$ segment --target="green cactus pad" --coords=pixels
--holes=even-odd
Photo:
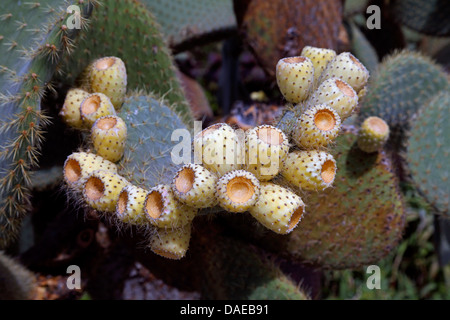
[[[160,27],[153,15],[144,5],[136,1],[128,0],[103,0],[93,10],[88,29],[76,43],[77,49],[63,67],[64,74],[60,81],[73,87],[78,77],[88,65],[96,59],[106,56],[115,56],[120,58],[124,61],[127,72],[127,91],[141,89],[162,96],[171,104],[175,105],[177,110],[183,117],[186,123],[192,120],[189,107],[182,88],[177,78],[172,56],[160,31]]]
[[[218,236],[213,243],[211,241],[204,247],[203,258],[205,265],[202,292],[205,299],[222,300],[306,300],[311,298],[294,282],[286,276],[274,262],[250,245],[226,236]]]
[[[36,165],[44,128],[50,121],[41,111],[41,99],[51,86],[51,81],[62,58],[73,51],[73,40],[78,32],[77,25],[72,28],[72,13],[67,12],[69,5],[76,5],[80,10],[80,27],[82,28],[91,10],[91,1],[71,1],[45,0],[33,2],[6,0],[0,2],[0,103],[2,111],[0,127],[0,247],[5,247],[16,237],[28,203],[29,187],[31,183],[30,172]]]
[[[407,143],[407,148],[405,156],[408,168],[416,187],[437,210],[450,216],[450,203],[449,201],[450,189],[449,177],[450,173],[449,161],[450,147],[450,128],[449,124],[450,94],[448,91],[443,91],[437,95],[427,104],[422,107],[413,121],[409,133]]]
[[[419,108],[438,92],[448,86],[448,81],[446,75],[442,70],[440,66],[436,64],[427,57],[419,53],[403,51],[391,55],[382,62],[372,78],[369,81],[369,90],[360,103],[361,108],[358,117],[358,123],[362,123],[367,117],[374,116],[378,116],[387,122],[391,131],[388,146],[398,149],[402,144],[404,140],[404,135],[409,126],[409,121]]]
[[[171,181],[179,166],[172,161],[171,154],[172,149],[181,141],[171,141],[171,137],[174,130],[178,129],[187,130],[180,117],[170,108],[152,96],[136,94],[127,97],[118,116],[124,120],[127,126],[127,139],[122,160],[118,163],[119,173],[129,181],[143,188],[151,188],[160,183],[166,183]],[[190,139],[187,144],[190,145]]]

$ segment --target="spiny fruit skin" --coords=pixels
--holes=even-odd
[[[219,176],[223,175],[230,171],[241,169],[245,160],[243,152],[244,136],[240,137],[237,132],[229,125],[225,123],[218,123],[208,127],[196,134],[193,140],[195,163],[201,162],[205,168]]]
[[[327,146],[333,142],[340,132],[341,124],[341,120],[337,112],[332,108],[324,104],[319,104],[308,108],[303,112],[297,120],[292,134],[292,138],[299,147],[307,149],[315,149]]]
[[[329,78],[321,83],[317,89],[312,94],[308,101],[307,105],[325,104],[334,109],[338,114],[342,122],[353,114],[358,104],[358,95],[352,87],[344,81],[337,78]]]
[[[338,78],[344,81],[350,85],[357,92],[358,92],[365,87],[368,81],[369,77],[369,72],[365,66],[353,55],[349,52],[344,52],[339,54],[330,62],[328,64],[321,76],[319,82],[321,83],[326,80],[333,77]]]
[[[122,157],[124,153],[125,145],[127,138],[127,127],[123,119],[114,115],[102,117],[96,120],[91,129],[91,138],[94,148],[98,155],[112,162],[118,162]]]
[[[214,207],[217,203],[217,199],[215,193],[216,190],[217,176],[209,171],[201,165],[189,163],[181,167],[175,175],[172,182],[172,189],[178,200],[192,207],[201,208]]]
[[[139,225],[141,226],[147,224],[147,219],[144,212],[144,205],[145,199],[148,193],[148,190],[132,184],[127,184],[121,191],[118,197],[115,213],[119,220],[123,222],[124,224]]]
[[[309,46],[305,46],[302,50],[300,55],[309,58],[313,64],[314,68],[314,82],[316,87],[320,77],[322,73],[325,69],[328,63],[333,60],[336,56],[336,52],[332,49],[324,48],[320,48]]]
[[[333,156],[325,151],[313,150],[295,150],[288,154],[288,155],[283,163],[281,173],[284,179],[290,183],[295,188],[299,188],[304,190],[319,191],[323,190],[331,186],[334,181],[336,170],[336,162]]]
[[[169,228],[176,229],[191,223],[198,211],[198,209],[182,204],[175,196],[170,185],[160,184],[150,189],[146,197],[144,208],[148,221],[154,226],[158,228]]]
[[[267,228],[279,234],[289,234],[298,225],[305,212],[305,205],[300,196],[299,196],[287,188],[271,182],[261,182],[260,189],[260,194],[256,204],[247,210],[254,218]]]
[[[260,181],[251,173],[244,170],[235,170],[227,173],[220,178],[217,183],[216,192],[219,206],[230,212],[244,212],[246,211],[255,204],[258,198],[260,190]]]
[[[63,106],[59,114],[62,119],[68,126],[79,129],[82,129],[84,126],[83,122],[81,118],[80,111],[81,104],[85,98],[90,94],[86,91],[80,88],[72,88],[68,90]]]
[[[75,152],[68,156],[65,161],[63,169],[64,180],[68,186],[72,189],[76,191],[82,191],[85,182],[93,171],[98,170],[102,170],[114,173],[117,173],[117,166],[113,163],[109,161],[98,155],[92,153],[86,152]]]
[[[81,118],[84,124],[85,128],[90,129],[96,120],[104,116],[112,115],[116,115],[116,112],[110,100],[107,96],[102,93],[92,93],[85,98],[81,104],[80,109]]]
[[[247,130],[245,136],[246,159],[245,170],[246,170],[252,173],[261,181],[267,181],[273,179],[279,172],[282,162],[287,155],[288,154],[290,145],[286,134],[280,129],[270,125],[261,125]]]
[[[108,171],[100,170],[94,170],[89,176],[84,184],[83,193],[83,197],[86,203],[92,208],[101,212],[115,213],[117,202],[121,191],[129,182],[119,174]]]
[[[313,86],[315,73],[313,64],[309,58],[300,56],[288,57],[279,60],[276,66],[276,78],[279,89],[288,102],[298,103],[306,99],[310,92]]]
[[[436,212],[447,215],[445,216],[450,218],[450,186],[449,181],[450,169],[449,165],[450,143],[450,128],[449,124],[450,120],[449,112],[450,108],[450,92],[445,89],[432,98],[428,103],[423,105],[412,122],[407,136],[405,153],[401,154],[406,163],[407,172],[412,182],[417,189],[431,205],[435,208]]]
[[[359,131],[358,136],[357,143],[359,148],[363,151],[369,153],[376,152],[380,150],[385,144],[389,137],[389,127],[386,122],[382,119],[378,117],[372,116],[374,117],[368,117],[362,124]]]
[[[109,97],[116,111],[119,110],[124,101],[127,87],[127,73],[125,64],[120,58],[112,56],[108,57],[104,57],[96,60],[90,65],[89,76],[89,81],[92,92],[97,92],[102,93]]]
[[[155,233],[152,234],[149,246],[154,253],[166,258],[174,260],[178,260],[183,258],[188,250],[191,236],[191,231],[192,227],[191,222],[181,227],[175,229],[171,229],[163,228],[165,229],[158,228]]]

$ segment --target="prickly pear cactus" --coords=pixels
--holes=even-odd
[[[362,123],[367,117],[373,116],[377,116],[385,120],[388,124],[391,130],[388,145],[397,149],[402,145],[405,133],[409,127],[409,120],[416,113],[419,108],[438,92],[448,86],[448,81],[446,75],[440,66],[436,64],[427,57],[415,52],[402,51],[394,54],[385,59],[376,71],[374,76],[369,80],[369,90],[360,103],[361,108],[358,117],[358,123]]]
[[[50,81],[55,73],[63,56],[73,52],[73,40],[79,29],[69,28],[73,22],[73,15],[66,10],[71,5],[76,5],[80,11],[79,20],[81,29],[91,9],[91,1],[59,1],[53,0],[26,2],[7,0],[0,3],[0,54],[2,61],[0,68],[0,84],[2,112],[0,128],[0,247],[4,247],[15,238],[28,203],[28,188],[31,182],[30,171],[36,166],[44,127],[49,123],[49,119],[41,110],[41,99],[51,86]]]
[[[412,123],[408,136],[405,157],[411,177],[416,187],[437,210],[450,216],[450,206],[449,199],[450,189],[449,178],[450,170],[448,161],[450,150],[450,129],[449,125],[450,93],[447,91],[443,91],[434,97],[429,103],[422,106]]]
[[[161,33],[160,28],[153,15],[142,3],[130,0],[102,0],[94,7],[91,17],[88,30],[75,42],[77,49],[71,57],[64,63],[64,76],[59,80],[70,86],[76,86],[77,80],[89,63],[104,56],[115,56],[120,58],[124,61],[128,75],[127,86],[129,90],[140,89],[162,96],[171,104],[175,105],[178,111],[183,116],[186,124],[192,119],[184,93],[177,77],[171,54]]]

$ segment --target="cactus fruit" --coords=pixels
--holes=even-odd
[[[232,170],[238,170],[242,168],[244,161],[243,147],[244,143],[244,137],[240,137],[237,131],[236,131],[229,125],[225,123],[217,123],[206,128],[195,135],[193,139],[194,155],[196,163],[201,162],[205,168],[214,173],[221,176]]]
[[[361,124],[367,117],[374,116],[382,118],[388,125],[390,129],[390,137],[387,144],[388,148],[400,149],[404,144],[404,137],[410,126],[410,120],[421,106],[437,93],[448,86],[447,76],[440,66],[431,61],[428,57],[416,52],[411,52],[405,51],[397,52],[387,57],[380,65],[375,74],[371,79],[369,83],[370,89],[360,101],[361,106],[358,115],[358,124]]]
[[[243,212],[247,210],[256,203],[260,192],[260,181],[251,173],[244,170],[235,170],[227,173],[218,180],[216,188],[217,197],[219,206],[230,212]]]
[[[83,197],[86,203],[92,208],[101,212],[114,213],[115,211],[119,195],[121,191],[129,182],[124,178],[118,174],[113,172],[101,170],[96,170],[90,173],[84,184],[83,191]]]
[[[314,68],[314,82],[315,88],[319,81],[320,76],[329,62],[333,60],[336,56],[336,52],[332,49],[312,47],[313,46],[305,46],[302,50],[300,55],[309,58],[313,64]]]
[[[112,115],[116,115],[115,109],[110,100],[107,96],[101,93],[92,93],[87,96],[82,102],[80,107],[80,111],[81,119],[85,127],[90,129],[98,118],[105,116]]]
[[[108,56],[110,57],[105,57],[95,60],[88,68],[87,74],[89,75],[89,83],[91,92],[95,92],[102,93],[109,97],[116,111],[118,111],[122,105],[125,97],[127,86],[127,73],[125,64],[119,57]]]
[[[216,190],[217,176],[212,173],[202,166],[197,164],[186,164],[179,169],[175,175],[172,182],[172,189],[178,200],[192,207],[199,208],[206,208],[215,206],[217,203],[217,199],[215,194]]]
[[[285,159],[281,170],[281,174],[286,181],[294,188],[298,190],[299,189],[315,191],[320,191],[326,189],[333,184],[335,178],[337,166],[334,157],[330,154],[324,151],[314,150],[293,150]]]
[[[149,246],[152,252],[166,258],[174,260],[178,260],[184,257],[188,251],[191,235],[191,231],[192,227],[191,222],[179,228],[171,229],[163,228],[165,229],[158,228],[151,236]]]
[[[61,4],[60,0],[24,1],[5,0],[0,2],[1,21],[0,44],[0,104],[3,108],[0,123],[0,199],[0,247],[5,247],[17,238],[21,222],[28,208],[30,197],[31,171],[37,166],[39,152],[43,138],[43,129],[50,123],[50,119],[41,109],[42,98],[48,89],[54,89],[52,78],[57,73],[59,64],[64,57],[73,53],[72,43],[79,30],[67,28],[71,16]],[[84,26],[92,7],[92,1],[70,1],[79,7],[80,28]]]
[[[378,151],[382,149],[389,137],[389,127],[384,120],[378,117],[368,117],[362,124],[359,131],[358,136],[357,143],[359,148],[363,151],[369,153]]]
[[[169,185],[160,184],[148,190],[149,191],[144,202],[144,210],[149,222],[154,226],[158,228],[170,228],[174,229],[179,228],[191,223],[199,209],[184,205],[179,201],[178,201]]]
[[[447,90],[443,90],[420,108],[416,116],[413,120],[406,141],[406,152],[402,155],[406,162],[408,171],[414,184],[419,191],[425,198],[439,212],[450,216],[450,206],[449,197],[450,193],[449,182],[449,170],[450,136],[449,124],[450,94]]]
[[[286,134],[280,129],[270,125],[261,125],[247,130],[245,136],[246,160],[245,170],[246,170],[252,173],[261,181],[267,181],[273,179],[279,172],[282,162],[287,155],[288,154],[290,145]]]
[[[297,226],[305,212],[305,205],[302,200],[301,197],[288,189],[272,182],[261,182],[260,189],[260,194],[255,205],[248,210],[251,215],[258,221],[267,228],[279,234],[288,234]]]
[[[299,147],[306,149],[315,149],[327,146],[334,141],[340,132],[341,120],[337,112],[332,108],[325,104],[320,104],[308,108],[303,112],[297,120],[296,124],[292,133],[292,138]]]
[[[28,300],[33,299],[37,291],[37,285],[35,275],[12,257],[8,256],[4,251],[0,251],[0,300]]]
[[[309,58],[300,56],[290,57],[280,59],[276,66],[276,78],[279,89],[286,100],[287,101],[293,103],[299,103],[307,98],[313,86],[315,72],[313,64]]]
[[[141,226],[146,224],[147,219],[144,213],[144,205],[145,199],[148,193],[148,190],[139,187],[132,184],[127,184],[121,191],[118,197],[115,211],[117,218],[125,224],[128,224]]]
[[[330,78],[337,78],[344,81],[352,87],[357,93],[366,86],[369,78],[369,72],[366,68],[354,55],[349,52],[342,52],[335,57],[331,62],[329,62],[325,69],[322,73],[319,82],[321,83]]]
[[[334,109],[338,114],[342,122],[353,114],[358,104],[358,95],[352,87],[342,80],[335,78],[329,78],[321,83],[308,100],[306,105],[312,106],[320,104],[325,104]]]
[[[81,104],[85,98],[90,94],[86,91],[80,88],[73,88],[69,89],[66,95],[64,103],[61,110],[59,114],[63,121],[69,126],[74,128],[81,129],[85,127],[81,118],[80,110]]]
[[[71,190],[76,191],[82,191],[84,184],[89,177],[92,172],[98,170],[102,170],[114,173],[117,173],[117,166],[113,163],[107,160],[100,156],[96,155],[92,153],[84,152],[75,152],[68,156],[64,163],[63,172],[64,180],[67,185]]]
[[[91,129],[91,139],[95,150],[97,154],[103,157],[103,158],[112,162],[118,162],[122,157],[124,153],[124,150],[127,137],[127,128],[125,123],[120,117],[113,115],[99,117],[93,125]]]

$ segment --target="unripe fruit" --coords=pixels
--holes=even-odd
[[[362,124],[358,133],[358,137],[357,142],[359,148],[363,151],[369,153],[375,152],[380,150],[389,138],[389,127],[387,123],[382,119],[374,116],[366,118]]]
[[[121,191],[118,197],[115,213],[119,220],[126,224],[139,225],[144,225],[148,223],[144,210],[144,204],[148,191],[140,187],[136,186],[132,184],[127,184]]]
[[[314,68],[314,82],[316,86],[322,73],[326,67],[329,62],[333,60],[336,56],[336,52],[334,50],[325,48],[319,48],[310,46],[306,46],[302,49],[301,56],[309,58],[313,64]]]
[[[113,163],[107,160],[100,156],[96,155],[92,153],[82,152],[75,152],[68,156],[65,161],[63,170],[64,180],[71,189],[78,191],[82,191],[83,186],[86,180],[93,171],[98,170],[108,171],[110,172],[117,173],[117,166]]]
[[[191,224],[187,224],[182,227],[175,229],[157,229],[157,233],[152,234],[149,247],[154,253],[166,258],[177,260],[181,259],[185,256],[189,246],[191,235]]]
[[[185,205],[177,200],[170,186],[161,184],[159,184],[148,191],[144,204],[144,208],[148,221],[154,226],[158,228],[171,228],[176,229],[191,223],[198,211],[198,209]]]
[[[262,125],[246,131],[245,143],[246,149],[246,164],[245,169],[253,174],[261,181],[268,181],[275,177],[279,172],[282,162],[289,152],[289,142],[287,137],[281,129],[268,125]]]
[[[310,107],[303,112],[297,120],[292,134],[292,138],[299,147],[309,149],[315,149],[329,145],[338,136],[341,125],[341,119],[334,109],[324,104],[320,104],[315,106]]]
[[[313,64],[309,58],[300,56],[294,57],[287,57],[279,60],[276,66],[276,78],[279,89],[288,102],[298,103],[306,99],[312,89],[314,81],[314,68]]]
[[[326,104],[337,112],[342,122],[350,116],[351,116],[357,106],[359,100],[358,95],[352,87],[342,80],[335,78],[329,78],[320,84],[308,100],[308,105]]]
[[[81,118],[83,122],[83,126],[90,129],[96,120],[104,116],[112,115],[116,115],[115,110],[109,98],[105,95],[101,93],[94,93],[89,95],[85,98],[81,104],[80,108],[80,112]]]
[[[114,214],[120,192],[129,182],[119,174],[101,170],[96,170],[91,173],[84,184],[83,196],[87,204],[96,210],[104,212],[110,212]]]
[[[61,110],[59,114],[61,117],[64,123],[72,127],[80,129],[84,127],[83,122],[81,118],[80,111],[81,104],[83,101],[89,94],[88,92],[82,89],[77,88],[69,89],[66,95],[64,103]]]
[[[305,205],[302,200],[301,197],[288,189],[277,184],[269,182],[262,182],[260,186],[260,194],[256,204],[249,209],[249,213],[258,221],[267,228],[279,234],[288,234],[296,227],[305,212]]]
[[[304,151],[296,150],[288,154],[288,155],[283,163],[281,173],[284,179],[288,182],[295,188],[314,191],[321,191],[331,186],[334,180],[336,172],[336,162],[332,155],[323,151],[313,150]]]
[[[217,202],[215,193],[217,180],[218,179],[216,175],[212,173],[202,166],[197,164],[186,164],[178,170],[173,179],[172,186],[173,191],[178,200],[192,207],[199,208],[204,208],[216,206]]]
[[[196,135],[193,140],[195,163],[201,162],[205,168],[219,176],[233,170],[241,169],[245,160],[243,152],[244,138],[244,133],[242,133],[242,139],[238,134],[231,126],[225,123],[217,123],[206,128]]]
[[[347,52],[343,52],[335,57],[327,66],[323,72],[320,78],[319,82],[321,83],[326,80],[334,77],[340,79],[344,81],[352,87],[357,93],[366,86],[369,76],[369,72],[363,64],[355,57],[351,53]]]
[[[256,203],[259,195],[259,180],[250,172],[243,170],[236,170],[227,173],[218,180],[216,189],[219,206],[230,212],[243,212],[247,210]]]
[[[104,57],[93,62],[89,71],[89,80],[92,92],[99,92],[104,94],[109,97],[115,109],[119,110],[123,103],[125,98],[127,83],[127,74],[124,62],[119,57]]]
[[[91,138],[94,148],[98,155],[112,162],[118,162],[122,157],[124,152],[127,135],[127,128],[123,119],[114,115],[102,117],[96,120],[91,129]]]

